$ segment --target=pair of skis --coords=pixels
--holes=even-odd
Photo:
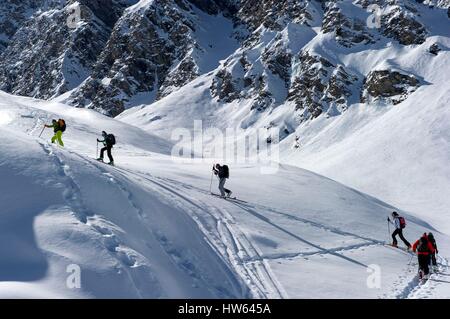
[[[246,202],[242,200],[235,197],[231,197],[230,195],[230,197],[224,196],[211,192],[211,195],[227,200],[232,200],[242,202]]]
[[[412,250],[409,248],[405,248],[394,245],[390,243],[385,243],[386,246],[399,249],[406,252],[410,254],[414,254]]]
[[[100,159],[96,159],[98,162],[109,165],[109,166],[113,166],[114,167],[115,166],[114,163],[107,163]]]

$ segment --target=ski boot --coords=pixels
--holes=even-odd
[[[421,284],[425,284],[430,277],[430,274],[426,274],[428,275],[423,275],[421,279]]]
[[[113,161],[112,161],[108,163],[108,165],[113,166],[115,166]]]
[[[419,280],[423,280],[424,276],[424,272],[421,268],[418,272],[418,276]]]
[[[97,161],[103,162],[103,158],[102,157],[98,157],[100,158],[97,158]]]

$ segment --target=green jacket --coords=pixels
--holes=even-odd
[[[55,133],[61,130],[61,129],[58,122],[56,122],[56,123],[48,125],[45,125],[45,127],[49,128],[53,128],[53,129]]]

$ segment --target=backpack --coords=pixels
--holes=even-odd
[[[58,122],[59,129],[62,133],[63,132],[66,130],[66,124],[64,119],[59,119]]]
[[[430,243],[431,243],[434,248],[436,248],[436,242],[434,237],[433,234],[430,233],[428,236],[428,239]]]
[[[109,145],[114,145],[116,144],[116,140],[114,135],[112,134],[108,134],[106,138],[106,143]]]
[[[225,178],[229,178],[229,167],[227,165],[223,165],[222,167],[223,171],[223,177]]]
[[[400,216],[401,217],[398,217],[401,230],[402,228],[403,230],[406,226],[406,222],[405,218]]]
[[[428,241],[428,239],[424,237],[421,237],[420,240],[419,244],[417,248],[417,251],[420,252],[429,252]]]

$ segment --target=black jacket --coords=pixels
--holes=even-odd
[[[220,166],[219,164],[219,168],[213,167],[214,174],[218,176],[220,178],[228,178],[229,176],[229,175],[225,166]]]
[[[102,140],[97,139],[97,141],[104,144],[105,146],[110,147],[112,148],[113,146],[112,140],[109,137],[110,134],[109,134]]]

